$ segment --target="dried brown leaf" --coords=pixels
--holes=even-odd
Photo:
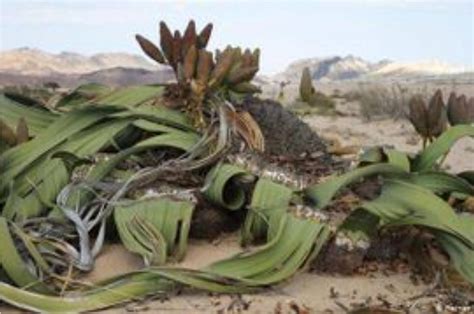
[[[247,111],[236,112],[229,110],[227,112],[227,118],[234,129],[242,138],[247,144],[249,148],[262,152],[264,151],[264,138],[260,128],[256,121],[253,118]]]

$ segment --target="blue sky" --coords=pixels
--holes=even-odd
[[[157,40],[157,22],[164,19],[170,26],[182,29],[190,18],[194,18],[200,28],[209,20],[216,24],[210,48],[222,47],[228,44],[262,48],[262,72],[268,74],[281,71],[293,60],[306,57],[352,54],[373,61],[386,58],[401,61],[413,61],[431,59],[439,59],[445,62],[473,67],[474,61],[474,12],[472,0],[448,0],[442,1],[410,0],[282,1],[202,1],[116,0],[55,0],[0,0],[1,50],[27,46],[54,52],[71,51],[88,54],[120,51],[140,53],[133,36],[136,32]]]

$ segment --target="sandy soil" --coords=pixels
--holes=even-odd
[[[303,118],[319,135],[329,139],[335,139],[344,145],[361,147],[370,146],[390,145],[400,150],[412,153],[419,151],[422,145],[420,139],[409,122],[405,120],[396,121],[389,119],[366,121],[360,115],[359,103],[353,101],[349,101],[343,98],[333,98],[336,102],[336,110],[344,116],[331,116],[317,115],[307,116]],[[458,94],[464,94],[468,97],[474,97],[474,85],[471,81],[461,82],[445,80],[433,80],[409,81],[399,80],[397,81],[370,81],[366,82],[358,81],[323,82],[314,82],[315,89],[329,95],[344,95],[351,92],[357,92],[366,89],[382,87],[388,89],[401,87],[407,90],[408,95],[419,93],[425,97],[430,97],[438,88],[442,91],[446,102],[450,92],[454,91]],[[454,146],[445,163],[446,168],[453,172],[474,169],[474,138],[466,138],[461,140]],[[298,96],[298,84],[285,86],[285,97],[279,100],[288,105],[292,103]],[[278,87],[269,88],[263,92],[268,97],[277,98]]]
[[[349,277],[317,274],[304,272],[296,275],[281,285],[254,295],[214,295],[188,289],[183,291],[178,295],[170,295],[160,300],[146,300],[104,310],[99,313],[126,313],[130,312],[165,313],[239,313],[245,309],[245,313],[297,313],[295,309],[299,308],[302,313],[343,313],[345,307],[349,307],[369,301],[371,305],[382,305],[385,301],[395,305],[403,304],[408,305],[417,303],[412,298],[423,293],[428,287],[424,285],[414,285],[407,274],[394,274],[388,275],[375,272],[365,276],[355,276]],[[200,268],[214,261],[233,255],[239,251],[237,233],[222,236],[217,242],[191,240],[188,252],[184,262],[175,265],[194,268]],[[97,260],[94,271],[86,276],[81,280],[91,283],[143,267],[142,262],[138,257],[128,252],[120,245],[108,245]],[[20,311],[4,306],[0,306],[0,313],[21,313]]]
[[[380,273],[372,273],[369,277],[357,276],[349,277],[324,275],[309,273],[300,273],[283,284],[270,290],[254,295],[244,295],[240,297],[229,295],[216,296],[196,291],[186,290],[179,295],[175,295],[164,301],[150,301],[131,304],[121,308],[114,308],[102,312],[107,313],[124,313],[132,310],[137,311],[179,313],[185,312],[194,313],[234,313],[247,307],[247,313],[276,313],[279,307],[282,313],[294,313],[290,308],[295,305],[312,313],[331,312],[338,313],[343,311],[343,307],[366,302],[370,298],[374,305],[387,301],[393,304],[407,304],[414,303],[411,298],[424,292],[428,288],[423,285],[415,286],[409,278],[408,274],[393,274],[388,276]],[[236,233],[222,237],[218,242],[211,243],[207,241],[191,241],[187,255],[184,261],[176,266],[199,268],[212,262],[232,255],[240,250]],[[83,279],[93,282],[141,267],[141,261],[118,245],[114,245],[107,248],[97,261],[96,270]]]
[[[350,146],[364,147],[388,145],[405,152],[414,153],[419,151],[422,147],[421,139],[416,133],[409,122],[400,120],[396,121],[389,119],[374,121],[365,121],[359,117],[355,116],[339,117],[317,116],[314,115],[303,118],[311,127],[326,138],[331,140],[335,139],[343,145]],[[465,170],[470,170],[474,169],[474,138],[464,138],[457,142],[452,149],[445,162],[445,168],[452,172],[456,173]]]

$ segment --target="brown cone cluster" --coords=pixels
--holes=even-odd
[[[164,22],[160,22],[160,48],[141,35],[136,35],[136,39],[145,54],[158,63],[171,66],[175,73],[179,88],[180,96],[186,105],[186,110],[194,119],[197,126],[204,126],[203,106],[207,97],[218,92],[228,92],[248,94],[259,92],[259,88],[251,83],[259,69],[259,49],[252,51],[246,48],[243,52],[241,48],[228,46],[222,51],[217,50],[214,54],[206,49],[212,32],[213,24],[208,24],[197,34],[195,22],[191,19],[182,35],[178,30],[172,32]]]
[[[474,97],[470,97],[468,101],[466,96],[462,94],[458,97],[455,92],[452,92],[449,97],[447,107],[447,115],[449,121],[452,126],[462,124],[470,124],[474,123]]]
[[[432,97],[427,105],[421,95],[416,95],[412,97],[409,103],[409,113],[408,117],[416,130],[422,137],[425,141],[431,141],[440,135],[446,130],[448,123],[452,126],[463,124],[470,124],[474,123],[474,97],[471,97],[468,101],[466,96],[462,94],[457,96],[455,92],[451,92],[446,107],[443,101],[443,95],[439,88]]]
[[[446,107],[443,101],[442,91],[438,89],[432,97],[427,105],[422,97],[419,95],[414,96],[409,103],[409,119],[415,128],[417,132],[421,135],[425,143],[426,140],[430,141],[442,134],[447,127],[447,122]]]

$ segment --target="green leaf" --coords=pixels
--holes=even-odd
[[[144,258],[146,265],[160,265],[165,263],[167,255],[173,255],[177,260],[181,260],[185,255],[192,213],[194,208],[193,204],[189,202],[179,201],[175,201],[168,198],[160,198],[133,202],[129,205],[119,206],[115,208],[114,213],[115,222],[121,239],[126,248],[132,252],[139,254]]]
[[[474,195],[474,188],[469,182],[458,176],[443,172],[437,171],[429,171],[428,172],[418,173],[412,174],[406,179],[411,183],[430,190],[434,193],[438,194],[449,193],[460,193],[468,195]]]
[[[195,132],[195,130],[190,123],[189,119],[185,115],[178,111],[169,109],[163,106],[142,105],[138,107],[132,107],[112,115],[112,117],[119,118],[124,118],[132,116],[137,119],[139,118],[156,123],[174,127],[186,131]]]
[[[260,239],[265,237],[268,242],[275,237],[276,232],[279,227],[279,221],[286,210],[292,197],[292,190],[280,184],[275,183],[267,179],[260,179],[257,183],[254,189],[252,199],[246,219],[242,228],[241,242],[244,246],[251,243],[256,239]]]
[[[390,175],[407,173],[401,168],[391,164],[383,163],[381,164],[377,164],[361,167],[339,176],[334,176],[321,183],[309,187],[305,190],[305,194],[313,201],[318,209],[328,205],[333,198],[340,189],[363,178],[376,175]]]
[[[465,171],[458,174],[458,177],[462,178],[467,181],[472,185],[474,185],[474,171]]]
[[[458,125],[450,128],[446,131],[427,147],[417,156],[412,165],[413,171],[423,172],[434,168],[437,162],[443,155],[447,154],[456,141],[464,137],[469,136],[474,136],[474,126],[470,125]]]
[[[411,171],[410,170],[410,161],[406,153],[395,150],[395,149],[383,147],[371,147],[366,149],[362,152],[358,158],[359,162],[359,166],[362,167],[367,165],[383,163],[385,162],[394,166],[397,166],[407,172]]]
[[[97,164],[89,173],[85,180],[90,183],[93,184],[99,181],[107,175],[122,161],[134,154],[137,154],[146,150],[149,149],[161,147],[171,147],[183,150],[184,151],[188,151],[195,146],[199,139],[198,135],[194,133],[176,131],[172,133],[158,135],[144,140],[127,149],[121,151],[108,160],[105,160]],[[77,204],[75,203],[83,204],[94,196],[91,192],[86,192],[84,193],[79,193],[70,198],[69,204]],[[80,196],[80,200],[76,199]]]
[[[77,156],[76,154],[66,151],[57,151],[51,155],[51,159],[58,158],[64,163],[64,164],[69,174],[72,174],[73,170],[78,167],[83,165],[90,164],[93,162],[91,159],[86,158]]]
[[[461,241],[460,241],[455,237],[447,233],[435,232],[436,238],[445,251],[449,254],[452,266],[467,280],[474,286],[474,250]],[[461,222],[466,226],[463,228],[472,228],[474,223],[474,219],[471,217],[465,216],[467,217],[462,217]]]
[[[436,237],[442,246],[450,256],[453,265],[470,283],[474,282],[474,265],[472,258],[474,250],[474,228],[472,228],[472,218],[468,221],[466,217],[456,214],[449,204],[432,193],[431,191],[417,185],[397,180],[389,180],[387,179],[385,183],[380,197],[361,206],[362,208],[379,217],[381,225],[418,225],[427,227],[433,230]]]
[[[0,264],[10,279],[14,281],[19,287],[24,287],[36,292],[51,293],[51,290],[38,278],[31,273],[30,269],[24,261],[17,250],[16,244],[14,242],[9,229],[6,218],[0,217]]]
[[[365,203],[362,207],[381,218],[382,223],[389,224],[417,224],[444,231],[456,236],[474,249],[474,229],[469,230],[460,227],[459,218],[450,205],[427,189],[407,182],[393,179],[386,179],[383,187],[382,194],[375,200]]]
[[[14,204],[15,208],[11,208],[5,204],[4,211],[16,216],[7,216],[11,219],[22,220],[29,217],[37,216],[47,207],[51,207],[61,189],[67,184],[70,176],[64,163],[57,159],[51,159],[49,154],[54,155],[54,152],[61,151],[69,152],[81,158],[97,152],[100,149],[106,145],[115,135],[126,127],[130,123],[126,120],[117,120],[115,121],[108,121],[83,131],[79,132],[70,138],[64,143],[51,149],[48,153],[40,157],[30,165],[26,171],[15,178],[14,190],[22,198],[21,201]]]
[[[384,153],[384,149],[381,147],[376,146],[374,147],[369,147],[362,150],[358,157],[359,166],[364,166],[368,164],[380,163],[385,162],[386,157]]]
[[[390,164],[397,166],[407,172],[411,171],[410,170],[410,161],[406,153],[401,152],[394,149],[385,149],[384,152],[386,154],[389,165]]]
[[[0,116],[6,123],[10,128],[14,129],[18,125],[18,121],[22,118],[24,118],[28,126],[29,132],[31,135],[35,136],[42,131],[50,126],[53,122],[58,116],[49,111],[26,106],[19,103],[11,100],[7,98],[4,94],[0,94]]]
[[[96,98],[107,95],[112,92],[112,88],[101,84],[95,83],[88,83],[78,87],[74,90],[64,97],[60,99],[56,105],[56,108],[61,108],[61,109],[87,105],[93,102]]]
[[[0,183],[0,195],[4,192],[6,185],[18,175],[27,169],[34,161],[43,156],[56,146],[62,143],[75,134],[81,131],[103,119],[109,114],[117,110],[113,108],[107,108],[105,109],[91,109],[81,110],[64,116],[57,120],[47,129],[32,140],[20,146],[11,149],[0,156],[0,170],[2,173],[2,180]]]
[[[142,130],[152,133],[168,133],[176,131],[176,127],[171,127],[163,124],[149,121],[145,119],[139,119],[135,121],[134,121],[133,125]]]
[[[245,192],[242,186],[238,186],[235,181],[238,177],[246,174],[246,171],[239,167],[227,164],[222,164],[214,167],[207,175],[205,181],[206,190],[204,192],[205,197],[211,201],[230,210],[236,210],[242,208],[245,202]]]
[[[164,91],[164,87],[156,85],[143,85],[141,86],[134,86],[121,89],[115,91],[104,96],[94,100],[94,103],[98,104],[123,106],[132,107],[138,106],[160,97]]]
[[[243,253],[210,265],[202,270],[192,270],[179,268],[155,267],[122,275],[97,284],[94,288],[70,297],[49,297],[21,290],[0,282],[0,298],[19,307],[33,311],[66,312],[72,312],[96,310],[152,293],[169,291],[174,288],[173,282],[209,291],[224,293],[238,293],[249,292],[258,287],[262,287],[280,282],[294,274],[319,252],[329,235],[329,230],[325,225],[313,220],[295,218],[288,211],[275,211],[281,216],[277,223],[277,231],[273,239],[265,245],[250,253]],[[273,211],[265,204],[261,204],[269,212]],[[274,204],[273,199],[267,199],[268,203]],[[263,200],[261,196],[256,197]]]

